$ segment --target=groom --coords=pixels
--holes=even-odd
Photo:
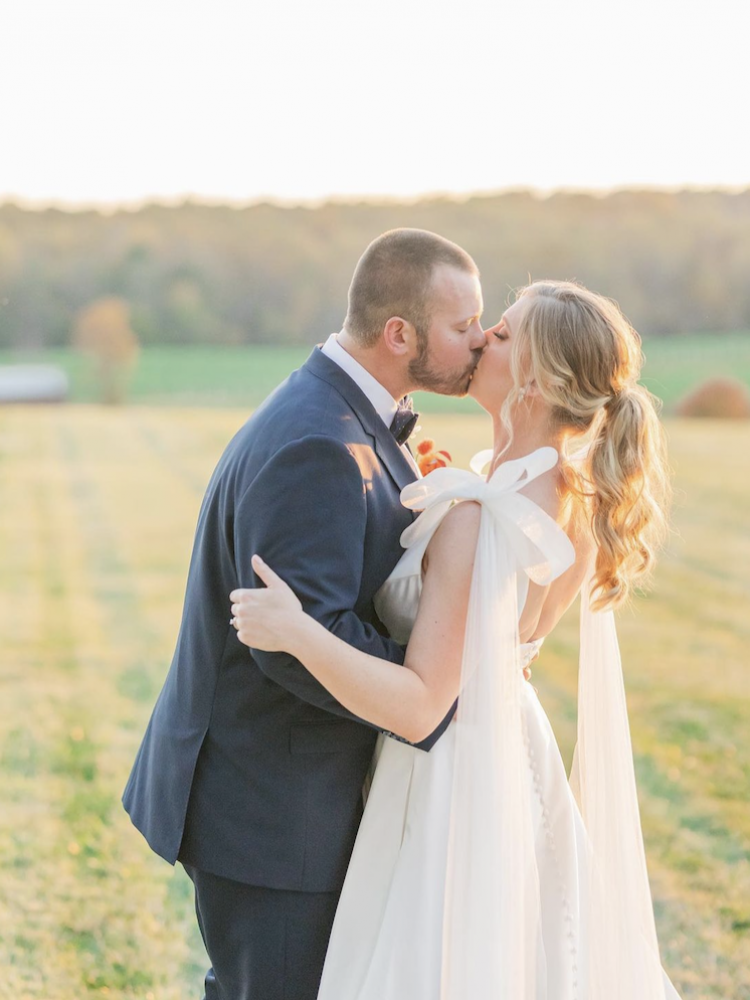
[[[123,797],[125,808],[154,851],[173,864],[180,860],[194,884],[198,922],[212,965],[205,980],[206,1000],[315,1000],[337,902],[362,812],[362,790],[377,736],[376,728],[346,711],[293,657],[251,650],[241,644],[229,620],[229,591],[260,585],[251,568],[251,555],[258,551],[298,593],[306,610],[343,640],[370,654],[403,664],[404,649],[388,637],[374,610],[373,597],[402,554],[398,539],[413,517],[399,502],[399,491],[419,475],[406,442],[416,420],[403,397],[414,388],[463,396],[486,344],[480,321],[482,302],[477,266],[462,248],[428,231],[404,229],[384,233],[367,248],[353,275],[345,324],[267,399],[230,441],[211,478],[200,511],[174,659],[150,721]],[[453,712],[419,748],[429,751],[446,727]]]

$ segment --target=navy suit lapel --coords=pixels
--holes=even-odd
[[[365,430],[374,440],[375,451],[400,489],[416,480],[417,476],[392,434],[378,414],[371,402],[353,380],[333,361],[322,352],[319,347],[315,347],[304,366],[311,373],[332,385],[343,397],[356,414]]]

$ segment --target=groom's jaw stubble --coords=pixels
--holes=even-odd
[[[443,395],[461,397],[467,395],[475,371],[484,352],[480,350],[473,351],[471,365],[459,372],[453,371],[449,372],[441,371],[435,367],[433,358],[429,347],[429,343],[425,342],[417,357],[409,363],[409,375],[415,389]]]

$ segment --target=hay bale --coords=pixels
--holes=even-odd
[[[735,378],[712,378],[701,383],[679,400],[675,407],[676,416],[696,418],[750,419],[750,392],[745,384]]]

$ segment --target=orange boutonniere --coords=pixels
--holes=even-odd
[[[446,467],[447,463],[452,461],[451,455],[446,451],[435,451],[435,441],[429,438],[420,442],[416,448],[417,453],[416,458],[419,468],[423,476],[438,468]]]

